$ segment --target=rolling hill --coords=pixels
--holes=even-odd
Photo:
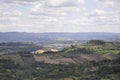
[[[119,80],[120,78],[120,42],[106,42],[99,40],[93,40],[86,43],[87,44],[76,45],[72,45],[68,47],[65,47],[63,50],[55,52],[50,51],[46,52],[44,52],[41,54],[36,54],[29,52],[14,52],[10,54],[9,53],[0,55],[0,80]],[[32,46],[34,44],[24,44],[18,43],[17,46],[24,45],[30,45]],[[10,44],[3,43],[5,44],[1,44],[1,45],[10,46],[11,42]],[[12,43],[12,45],[15,45],[15,43]]]
[[[64,33],[66,32],[62,33],[54,33],[56,32],[50,33],[33,33],[17,32],[6,32],[2,33],[1,31],[0,36],[0,42],[23,42],[27,41],[38,42],[44,43],[48,42],[52,42],[52,40],[54,44],[55,41],[59,41],[62,40],[60,41],[67,40],[65,41],[72,40],[88,40],[86,41],[91,40],[97,39],[108,40],[120,40],[120,33],[101,33],[95,32],[91,33],[93,32],[79,33],[66,33],[68,32]]]

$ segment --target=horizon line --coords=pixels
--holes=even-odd
[[[10,32],[0,32],[1,33],[120,33],[120,32],[56,32],[58,31],[54,32],[21,32],[17,31],[14,31]]]

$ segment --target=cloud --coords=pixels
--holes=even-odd
[[[95,0],[101,3],[103,7],[113,7],[120,2],[119,0]]]
[[[17,10],[10,12],[5,11],[7,12],[4,12],[0,13],[0,16],[3,17],[18,17],[22,15],[22,12],[21,12]]]
[[[17,10],[15,10],[14,12],[13,10],[13,15],[17,16],[21,16],[22,14],[23,13]]]
[[[65,16],[63,17],[67,16],[66,17],[70,15],[72,15],[80,13],[81,11],[85,11],[86,8],[80,6],[80,5],[85,3],[84,0],[44,0],[44,1],[34,6],[31,10],[31,15],[39,16],[43,15],[41,16],[45,15],[43,16],[51,16],[56,17]]]
[[[31,5],[36,3],[40,1],[43,1],[41,0],[2,0],[0,1],[8,4],[14,4],[27,5]]]
[[[79,5],[84,4],[84,0],[45,0],[45,4],[48,6],[55,7],[66,7]]]
[[[4,3],[1,3],[0,1],[0,11],[4,10],[4,9],[8,8],[8,5]]]
[[[105,11],[104,10],[96,9],[94,10],[90,13],[90,14],[94,16],[100,15],[104,15],[105,13]]]
[[[89,0],[0,0],[0,31],[13,31],[32,32],[62,32],[60,31],[67,32],[96,32],[94,31],[103,32],[105,31],[110,32],[119,32],[120,27],[120,13],[118,5],[116,5],[120,0],[91,0],[89,3]]]
[[[15,21],[19,21],[20,17],[22,14],[20,11],[16,10],[12,12],[1,12],[0,15],[0,24],[11,24],[17,22]]]
[[[58,17],[62,16],[67,17],[69,16],[70,18],[69,14],[70,15],[76,14],[81,12],[85,9],[77,7],[72,7],[58,8],[49,8],[41,7],[37,8],[39,7],[36,8],[36,6],[32,8],[34,9],[31,10],[31,15],[41,16],[42,15],[47,16]],[[72,17],[73,16],[71,16],[71,17]]]
[[[2,0],[0,1],[8,4],[14,4],[27,5],[32,5],[37,3],[46,2],[44,3],[48,6],[52,6],[50,7],[54,6],[56,7],[59,6],[70,6],[74,5],[72,6],[79,4],[84,4],[84,0]]]
[[[95,15],[91,15],[91,13],[88,17],[90,18],[88,19],[92,18],[94,23],[93,24],[97,25],[95,26],[99,25],[106,26],[107,25],[108,26],[115,25],[119,26],[120,24],[120,14],[119,16],[120,12],[120,11],[110,11],[108,12],[104,11],[98,10],[97,11],[97,12],[93,14]],[[95,10],[91,11],[93,12],[97,10]],[[98,14],[99,12],[99,16]]]

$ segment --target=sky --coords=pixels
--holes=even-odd
[[[36,33],[47,32],[105,32],[120,33],[120,0],[0,0],[0,32],[32,32]]]

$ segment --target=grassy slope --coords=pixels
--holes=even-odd
[[[77,45],[73,48],[70,47],[66,48],[65,49],[64,53],[73,54],[71,53],[75,54],[77,52],[79,54],[82,52],[84,53],[82,54],[90,54],[94,53],[99,54],[105,54],[109,53],[116,54],[120,53],[120,42],[119,44],[117,43],[107,43],[107,41],[104,45],[100,45],[90,44],[89,43],[84,45]],[[86,51],[82,51],[80,50],[82,49],[86,49]]]

